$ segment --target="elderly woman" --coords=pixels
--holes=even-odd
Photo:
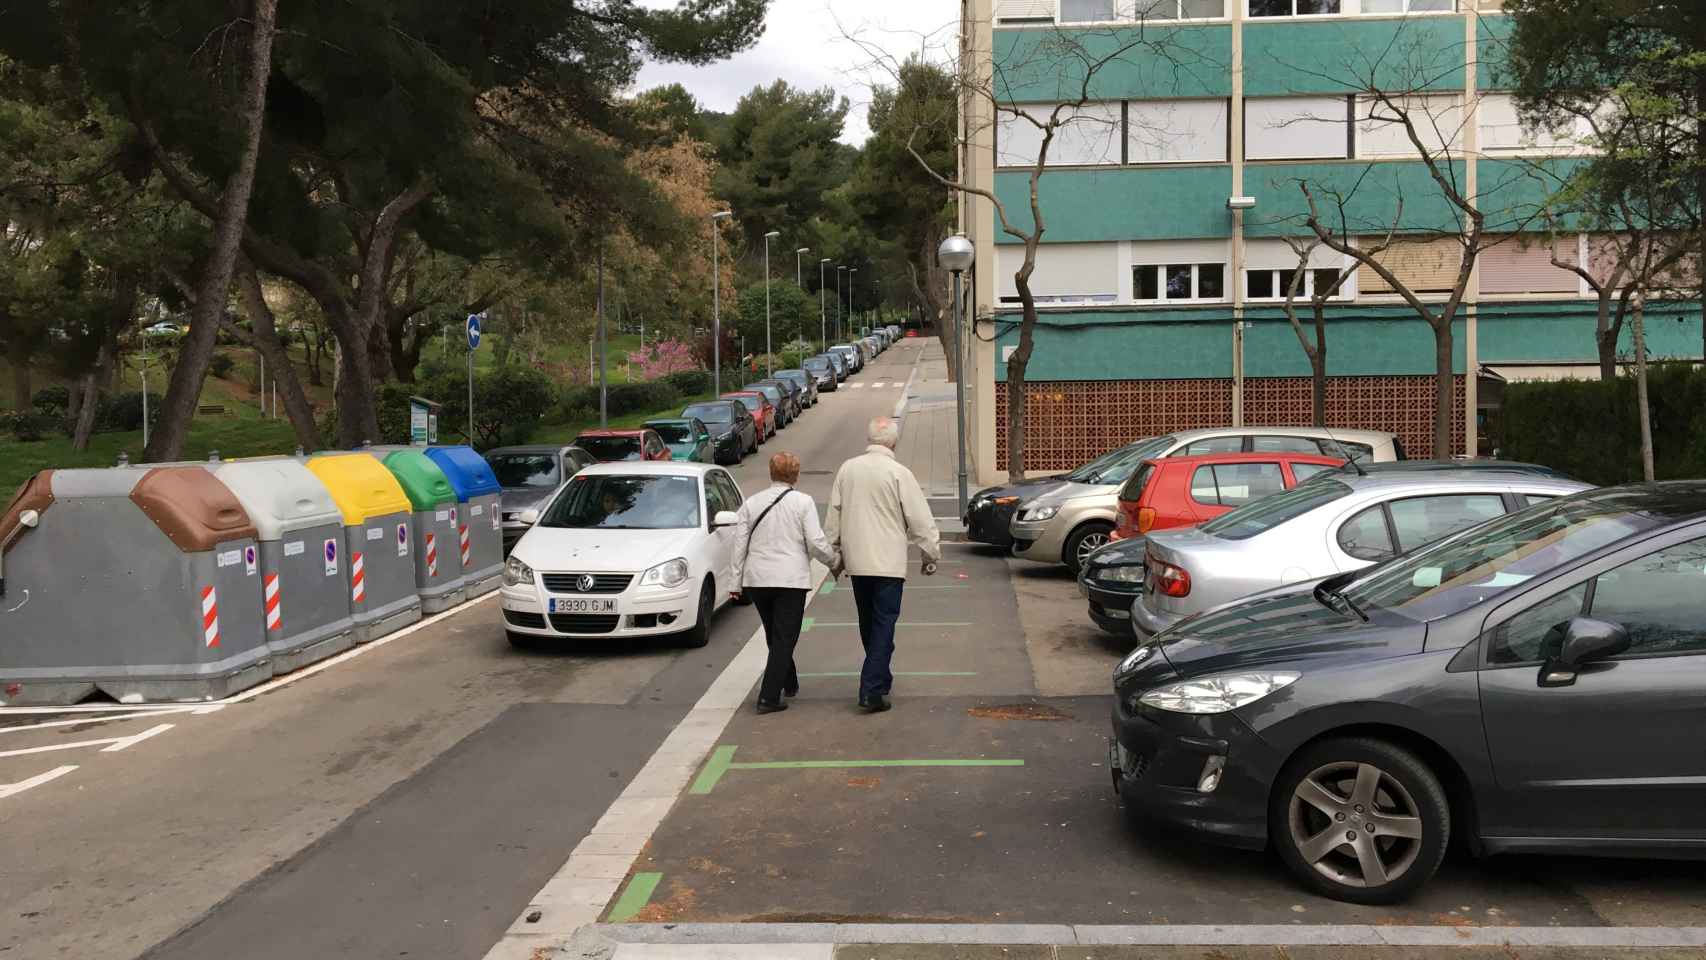
[[[756,707],[760,714],[787,709],[781,697],[798,695],[799,682],[792,655],[800,634],[810,583],[810,562],[813,557],[833,569],[841,562],[824,537],[813,498],[795,489],[802,465],[795,455],[783,451],[769,459],[771,487],[747,499],[739,512],[742,520],[734,549],[733,581],[757,609],[765,632],[769,655]]]

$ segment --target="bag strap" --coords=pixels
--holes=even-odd
[[[748,534],[742,563],[743,569],[750,556],[752,537],[758,527],[773,509],[789,494],[795,492],[795,488],[790,486],[786,489],[761,512],[748,529]]]

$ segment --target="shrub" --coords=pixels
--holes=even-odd
[[[32,399],[32,408],[35,413],[58,419],[62,419],[67,416],[70,404],[70,389],[67,385],[57,384],[45,387],[35,393]]]
[[[614,384],[609,387],[607,398],[609,415],[624,416],[636,413],[645,413],[668,407],[681,400],[681,392],[667,381],[628,384]],[[592,409],[597,410],[597,392],[595,387],[592,392]]]
[[[133,391],[103,399],[96,420],[96,432],[127,432],[140,430],[143,422],[143,394]],[[151,426],[158,421],[162,397],[151,393],[148,397],[148,418]]]
[[[696,397],[709,392],[712,387],[712,374],[706,370],[687,370],[666,375],[661,379],[684,397]]]
[[[20,442],[40,442],[62,425],[61,417],[35,412],[22,412],[0,416],[0,427],[11,433]]]
[[[225,379],[229,377],[236,364],[229,354],[217,352],[210,357],[208,370],[210,374],[219,379]]]
[[[1584,481],[1603,485],[1641,480],[1640,434],[1633,375],[1610,381],[1564,381],[1509,384],[1505,391],[1500,452],[1505,458],[1546,464]],[[1649,388],[1656,477],[1660,480],[1706,476],[1706,372],[1681,364],[1655,364],[1650,371]]]

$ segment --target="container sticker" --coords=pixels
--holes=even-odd
[[[216,559],[217,568],[224,568],[230,566],[234,566],[242,562],[242,551],[238,550],[232,550],[219,553]]]
[[[244,553],[244,562],[246,570],[246,575],[253,576],[257,574],[257,548],[251,545],[245,548]]]
[[[479,516],[483,515],[484,509],[484,505],[473,505],[470,509],[471,516]]]
[[[408,526],[405,522],[397,525],[396,541],[397,545],[397,555],[400,557],[408,557]]]
[[[450,514],[449,519],[454,524],[459,522],[458,508],[454,507],[451,507],[449,513]]]
[[[377,527],[366,530],[367,541],[380,541],[386,536],[383,527]]]
[[[305,541],[292,541],[284,543],[282,552],[285,557],[290,557],[302,555],[305,551]]]
[[[494,532],[500,530],[500,525],[501,517],[499,511],[494,510],[491,515],[491,527]]]
[[[338,548],[336,539],[326,539],[324,543],[323,554],[325,562],[325,576],[335,576],[338,572]]]
[[[450,518],[450,510],[437,510],[435,517],[436,521],[441,522],[447,522]]]

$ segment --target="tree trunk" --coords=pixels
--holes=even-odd
[[[245,136],[237,167],[226,181],[213,226],[210,255],[200,283],[189,332],[171,376],[158,423],[142,456],[148,463],[180,458],[215,344],[220,319],[224,313],[253,186],[260,147],[267,82],[270,75],[276,19],[277,0],[254,0],[246,80],[235,120]]]
[[[256,347],[264,356],[273,374],[275,384],[282,392],[287,415],[300,446],[306,451],[314,451],[321,446],[312,408],[304,393],[299,379],[286,349],[278,336],[275,317],[266,302],[258,276],[251,265],[244,264],[238,275],[239,289],[251,322]]]
[[[390,365],[395,379],[410,384],[416,382],[416,372],[422,347],[422,339],[419,334],[409,336],[410,322],[413,316],[396,307],[388,305],[384,308],[386,316],[385,325],[390,358]]]
[[[1644,296],[1637,294],[1633,307],[1632,317],[1636,375],[1637,397],[1643,479],[1648,482],[1655,481],[1655,471],[1648,384],[1648,370],[1644,332]]]
[[[1032,354],[1037,316],[1034,299],[1028,285],[1031,264],[1027,263],[1016,276],[1023,309],[1019,343],[1007,362],[1008,424],[1008,474],[1010,483],[1017,483],[1025,479],[1024,454],[1026,401],[1025,387],[1028,362]]]
[[[86,373],[82,380],[81,406],[75,421],[72,438],[72,449],[77,452],[87,451],[99,411],[101,385],[107,381],[117,364],[118,337],[122,326],[126,324],[135,305],[135,287],[132,283],[129,296],[120,296],[116,302],[100,347],[95,368]]]
[[[15,413],[25,413],[31,410],[33,392],[32,369],[27,359],[21,359],[15,353],[9,360],[13,373],[13,407]]]
[[[1327,361],[1328,351],[1324,305],[1318,302],[1313,307],[1316,346],[1310,355],[1312,374],[1312,407],[1313,425],[1320,428],[1326,428],[1327,384]]]
[[[311,330],[305,331],[303,336],[305,351],[308,361],[308,376],[310,385],[320,387],[324,386],[321,368],[325,348],[323,331],[317,325]]]
[[[1453,417],[1455,404],[1455,378],[1453,366],[1453,332],[1450,317],[1429,318],[1436,340],[1436,389],[1433,440],[1433,457],[1437,459],[1451,459],[1455,452],[1451,444]]]
[[[1617,375],[1617,365],[1616,350],[1620,323],[1614,326],[1611,321],[1611,300],[1613,289],[1608,286],[1599,291],[1596,318],[1596,346],[1601,380],[1608,382],[1614,380]]]

